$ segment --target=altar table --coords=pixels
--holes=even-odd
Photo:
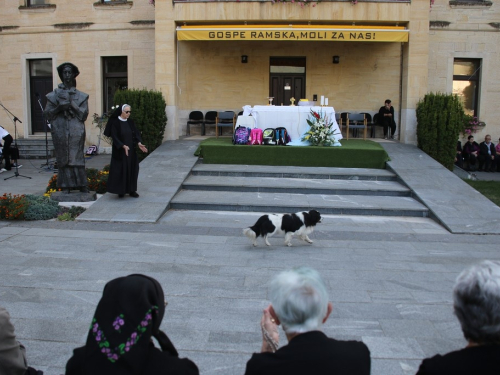
[[[251,110],[251,114],[255,121],[255,126],[262,129],[269,128],[285,127],[292,140],[299,140],[304,133],[309,127],[307,120],[310,116],[311,109],[318,113],[327,117],[329,121],[333,123],[332,128],[335,134],[334,138],[338,140],[342,139],[342,135],[335,118],[335,111],[333,107],[307,106],[254,106]]]

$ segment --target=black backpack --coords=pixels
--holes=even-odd
[[[276,145],[277,143],[276,137],[276,133],[275,129],[271,128],[268,128],[263,131],[263,145]]]

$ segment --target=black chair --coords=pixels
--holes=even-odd
[[[347,126],[346,133],[346,138],[348,141],[349,137],[349,129],[357,130],[358,129],[363,129],[363,139],[366,140],[367,130],[367,121],[365,115],[365,114],[358,113],[356,114],[349,114],[348,113],[346,122]]]
[[[205,115],[204,124],[205,130],[206,128],[206,126],[215,126],[216,122],[217,115],[217,111],[207,111]]]
[[[219,129],[220,127],[220,132],[222,135],[222,128],[225,127],[231,127],[232,129],[232,134],[234,133],[235,121],[235,113],[232,111],[227,111],[223,112],[218,112],[215,125],[216,127],[216,136],[218,139],[219,133]]]
[[[205,133],[204,114],[200,111],[194,111],[190,112],[189,117],[187,123],[187,129],[186,134],[190,136],[190,127],[193,125],[199,125],[201,128],[201,135],[204,135]]]

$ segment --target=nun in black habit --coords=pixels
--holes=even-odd
[[[107,283],[90,326],[85,346],[75,349],[66,366],[66,375],[140,375],[145,374],[164,375],[199,375],[198,367],[190,360],[186,358],[179,358],[177,350],[164,332],[159,329],[164,316],[166,303],[161,285],[154,279],[144,275],[134,274],[128,276],[115,279]],[[154,347],[153,336],[159,344],[160,348]]]
[[[141,136],[132,119],[130,119],[131,107],[127,104],[123,104],[118,106],[110,117],[103,134],[112,138],[112,155],[108,180],[107,185],[107,192],[117,194],[121,198],[128,193],[131,197],[138,198],[137,188],[137,184],[139,169],[139,165],[135,146],[137,145],[141,151],[147,153],[147,149],[141,142]]]

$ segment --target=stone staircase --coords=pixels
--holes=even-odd
[[[19,151],[20,159],[46,159],[46,145],[45,138],[36,138],[34,139],[17,139],[17,144]],[[55,157],[53,143],[51,138],[49,136],[48,141],[48,154],[49,158]]]
[[[171,200],[170,209],[234,211],[281,213],[304,211],[314,208],[325,214],[429,217],[429,209],[412,197],[412,191],[398,181],[396,175],[388,170],[344,168],[319,168],[268,166],[221,165],[198,164],[192,170],[191,174],[184,182],[179,193]]]

